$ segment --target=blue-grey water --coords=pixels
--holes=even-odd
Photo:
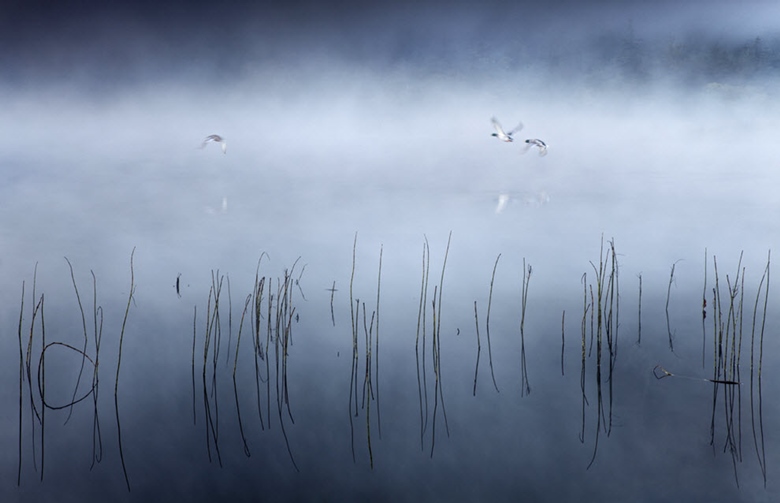
[[[103,41],[133,57],[125,67],[68,34],[74,54],[88,54],[80,73],[61,70],[56,42],[18,31],[30,60],[6,58],[14,71],[0,80],[0,175],[0,334],[0,500],[5,501],[518,501],[775,501],[778,496],[777,376],[779,312],[771,268],[778,233],[776,45],[771,23],[719,16],[721,30],[703,31],[693,9],[655,25],[633,10],[584,8],[585,26],[564,36],[550,34],[576,17],[559,8],[539,18],[539,28],[495,53],[488,46],[511,31],[506,20],[461,6],[461,15],[433,24],[434,10],[421,9],[413,24],[400,7],[381,29],[384,12],[368,10],[309,33],[319,12],[274,11],[257,26],[231,12],[220,27],[237,26],[234,39],[206,29],[205,38],[146,61],[143,47],[163,36],[126,27],[128,46],[106,31]],[[509,127],[524,123],[513,144],[493,138],[492,115]],[[550,146],[546,156],[522,151],[525,138],[541,138]],[[217,132],[227,140],[226,154],[215,143],[200,149],[202,139]],[[220,40],[194,60],[177,57]],[[252,304],[260,280],[264,288],[257,314]],[[93,26],[114,26],[110,15]],[[166,35],[182,41],[187,30]]]

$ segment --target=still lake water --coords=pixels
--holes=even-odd
[[[776,101],[752,89],[736,99],[702,91],[684,99],[678,94],[558,96],[544,104],[464,86],[452,89],[428,82],[417,94],[392,81],[374,95],[363,89],[282,92],[282,98],[257,98],[248,88],[237,89],[216,105],[197,93],[162,90],[153,99],[141,92],[111,102],[50,96],[46,102],[7,92],[9,115],[22,135],[1,159],[4,176],[0,260],[3,338],[0,491],[3,501],[119,499],[123,500],[404,501],[617,501],[654,499],[771,502],[777,498],[777,404],[758,399],[757,356],[762,355],[762,397],[777,397],[778,305],[771,285],[765,317],[763,272],[778,235]],[[92,270],[103,320],[97,393],[64,410],[45,409],[42,433],[37,372],[44,321],[46,340],[83,348],[85,330],[65,256],[70,260],[85,315],[88,357],[96,359]],[[82,364],[81,353],[57,344],[45,352],[45,398],[53,406],[70,403]],[[541,137],[551,146],[545,158],[490,137],[493,113],[507,125],[524,120],[519,137]],[[714,374],[715,330],[720,311],[729,356],[742,333],[739,374]],[[19,315],[23,281],[23,359],[35,306],[44,295],[43,313],[36,314],[30,355],[32,384],[23,380],[19,441]],[[265,287],[260,309],[262,359],[254,357],[251,308],[241,324],[245,301],[261,278]],[[614,296],[602,299],[602,355],[597,356],[597,272],[601,253]],[[227,137],[227,155],[214,145],[198,150],[200,139],[214,132]],[[134,289],[123,337],[119,380],[114,401],[120,335],[132,283]],[[88,394],[94,369],[87,360],[76,397]],[[220,279],[218,330],[208,323]],[[676,375],[658,380],[652,373],[657,364]],[[583,318],[587,348],[582,379]],[[739,387],[705,380],[741,380]],[[765,324],[763,348],[757,349],[762,320]],[[709,304],[702,324],[702,296]]]

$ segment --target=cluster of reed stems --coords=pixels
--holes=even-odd
[[[297,317],[294,301],[295,286],[304,298],[300,283],[304,267],[296,279],[293,274],[300,257],[283,274],[282,278],[275,278],[260,275],[261,260],[268,255],[263,253],[258,260],[252,292],[245,297],[234,352],[230,351],[232,335],[232,301],[229,276],[226,281],[228,293],[228,335],[226,365],[233,356],[232,381],[238,426],[245,456],[250,457],[251,451],[245,434],[240,405],[237,374],[242,337],[246,324],[251,327],[256,402],[259,422],[262,430],[272,428],[271,411],[275,410],[281,432],[293,467],[298,470],[287,432],[286,422],[295,423],[290,402],[288,379],[288,358],[293,341],[292,334],[293,322]],[[226,276],[212,270],[212,282],[209,292],[203,334],[202,390],[208,460],[213,460],[211,451],[213,447],[218,464],[222,466],[219,438],[218,362],[222,339],[223,326],[221,300]],[[198,334],[197,309],[195,305],[193,321],[192,365],[193,409],[193,423],[197,424],[195,375],[195,352]],[[275,399],[275,409],[271,404],[272,395]]]
[[[90,271],[92,277],[93,303],[92,313],[94,353],[90,356],[89,347],[89,332],[87,321],[72,264],[66,256],[66,259],[81,319],[83,335],[83,344],[81,348],[62,341],[46,341],[45,296],[42,292],[39,297],[36,292],[37,274],[37,263],[33,272],[32,297],[33,307],[28,331],[24,327],[24,313],[25,283],[22,284],[18,330],[19,356],[18,462],[17,485],[21,485],[23,451],[24,383],[27,383],[31,424],[31,447],[34,469],[40,473],[40,479],[44,480],[45,466],[46,411],[69,410],[63,425],[68,423],[76,405],[92,397],[93,418],[92,425],[92,455],[90,470],[103,460],[103,443],[98,404],[99,398],[99,387],[100,351],[104,321],[103,308],[97,303],[97,280],[94,272]],[[46,353],[55,348],[61,348],[81,355],[81,363],[70,401],[63,404],[54,404],[46,394]],[[123,341],[130,307],[135,290],[133,261],[135,248],[130,255],[130,292],[120,331],[114,391],[114,406],[116,421],[119,456],[126,486],[130,492],[130,484],[124,457],[119,409],[118,391]],[[92,366],[91,382],[85,391],[80,391],[86,363]],[[32,370],[35,350],[38,350],[37,367],[34,376]],[[23,340],[23,333],[27,334],[26,349]]]
[[[348,406],[352,459],[356,463],[354,419],[359,417],[361,409],[365,411],[366,444],[369,460],[369,465],[373,470],[374,462],[371,431],[371,403],[376,401],[376,422],[379,438],[382,438],[381,420],[379,370],[380,328],[380,302],[383,249],[380,245],[375,309],[371,312],[370,323],[368,319],[366,303],[354,297],[354,281],[356,266],[357,232],[353,241],[352,260],[352,266],[349,285],[352,349],[349,402]],[[360,371],[360,317],[362,305],[363,355],[363,379],[362,388],[359,393],[358,386]],[[331,293],[335,292],[335,281]],[[362,397],[358,407],[358,396]]]
[[[441,408],[446,434],[450,434],[444,399],[441,358],[441,347],[442,343],[441,326],[442,316],[441,312],[443,287],[447,261],[451,242],[452,233],[450,230],[443,260],[439,285],[434,286],[431,303],[431,345],[430,349],[433,378],[433,409],[431,417],[430,456],[433,457],[435,448],[437,419],[439,407]],[[428,428],[429,413],[428,374],[426,367],[426,333],[429,285],[430,259],[430,249],[427,236],[425,240],[423,247],[421,288],[415,348],[418,388],[418,395],[420,402],[420,434],[421,450],[425,449],[425,434]]]
[[[744,326],[747,322],[745,312],[745,268],[742,264],[743,255],[741,252],[733,279],[727,273],[725,291],[720,282],[716,255],[712,257],[715,284],[711,291],[713,345],[712,354],[712,379],[704,379],[714,384],[710,428],[710,444],[716,449],[717,415],[719,396],[722,403],[722,415],[725,433],[722,450],[730,454],[736,482],[740,484],[736,465],[743,460],[742,425],[742,378],[740,364],[742,357]],[[762,377],[763,345],[769,293],[770,252],[757,288],[751,322],[749,367],[751,429],[758,462],[766,486],[766,460],[763,425]],[[703,321],[706,317],[706,297],[703,301]],[[703,338],[706,344],[706,331]],[[706,275],[704,288],[706,293]]]
[[[583,291],[583,311],[581,327],[581,367],[580,380],[582,395],[582,414],[581,431],[579,437],[581,442],[585,443],[586,408],[589,404],[586,391],[586,363],[590,357],[595,364],[596,416],[593,453],[587,468],[591,467],[595,461],[599,443],[599,437],[602,430],[608,437],[612,432],[613,383],[614,372],[618,349],[619,287],[619,267],[613,239],[609,243],[609,250],[605,251],[602,237],[598,265],[590,262],[595,274],[595,285],[587,283],[587,274],[582,275]],[[606,382],[607,388],[607,407],[605,411],[603,387]],[[588,313],[590,317],[590,343],[587,338],[587,329]],[[602,365],[606,365],[606,377],[603,369]],[[595,356],[593,353],[595,340]]]

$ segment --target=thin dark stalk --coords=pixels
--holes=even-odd
[[[477,301],[474,301],[474,312],[476,333],[477,343],[477,355],[475,369],[473,388],[473,396],[476,396],[476,391],[478,375],[479,360],[481,351],[481,347],[479,333],[478,313],[477,306]]]
[[[638,312],[638,332],[637,345],[641,345],[641,337],[642,315],[642,277],[641,272],[638,276],[639,280],[639,289]]]
[[[592,285],[593,284],[589,285],[590,299],[591,310],[590,323],[590,341],[588,351],[588,357],[590,357],[592,353],[594,341],[595,333],[595,327],[594,323],[597,309]]]
[[[381,424],[380,401],[379,396],[380,392],[379,379],[379,338],[380,306],[380,296],[381,274],[382,264],[383,246],[380,245],[379,268],[377,282],[376,322],[375,357],[375,368],[376,390],[377,425],[379,438],[382,439],[381,428]]]
[[[612,382],[612,376],[617,356],[619,343],[619,307],[620,303],[619,286],[619,265],[615,248],[614,238],[610,240],[611,258],[611,267],[612,267],[610,279],[610,324],[609,338],[610,348],[610,383]],[[610,410],[612,397],[611,388],[610,384]],[[614,319],[612,316],[612,308],[614,305]],[[610,415],[610,423],[611,421],[611,413]]]
[[[238,397],[236,375],[242,331],[245,317],[252,299],[252,294],[249,294],[246,298],[244,308],[240,320],[235,351],[234,363],[232,377],[233,377],[234,393],[239,429],[243,444],[244,453],[246,457],[250,457],[251,453],[248,447],[243,428]]]
[[[350,297],[350,312],[352,328],[353,352],[353,373],[357,373],[358,330],[357,323],[357,315],[352,307],[355,302],[353,295],[353,289],[356,259],[356,253],[357,231],[353,242],[352,259],[352,267],[350,279],[349,293]],[[354,383],[354,388],[355,398],[357,398],[357,379],[355,376]],[[357,416],[357,402],[355,402],[355,416]],[[359,314],[359,302],[357,306]]]
[[[419,405],[420,409],[420,436],[421,450],[424,449],[424,434],[427,421],[427,408],[428,404],[427,393],[427,383],[424,387],[425,377],[425,314],[427,307],[427,287],[428,267],[425,260],[429,260],[427,237],[423,246],[420,300],[418,312],[416,336],[415,341],[415,350],[418,392]],[[423,336],[422,381],[421,380],[421,363],[419,350],[421,329]],[[425,409],[423,409],[423,388],[425,388]]]
[[[705,368],[706,338],[706,311],[707,303],[706,299],[707,287],[707,248],[705,248],[704,253],[704,281],[702,297],[702,368]]]
[[[582,416],[581,430],[579,437],[581,443],[584,443],[585,422],[585,409],[587,402],[585,383],[586,371],[587,324],[587,313],[589,308],[588,299],[587,277],[585,273],[582,275],[583,291],[583,313],[581,323],[581,371],[580,380],[582,396]]]
[[[192,353],[192,360],[191,364],[192,374],[192,394],[193,424],[196,425],[196,406],[195,383],[195,357],[196,335],[197,310],[197,306],[194,306],[193,325]]]
[[[438,293],[438,309],[436,327],[436,342],[435,351],[437,371],[438,391],[441,400],[442,410],[447,436],[449,436],[449,429],[443,392],[442,384],[441,359],[441,328],[440,328],[442,316],[441,315],[442,304],[443,284],[448,256],[451,242],[452,230],[449,234],[443,262]]]
[[[40,419],[41,433],[41,465],[40,480],[43,481],[44,475],[45,449],[45,413],[46,409],[45,402],[45,374],[44,353],[42,349],[40,363],[39,361],[40,369],[38,373],[38,380],[41,403]],[[41,293],[40,304],[41,332],[41,340],[42,348],[46,347],[45,328],[44,303],[44,295]]]
[[[35,402],[32,387],[31,363],[32,357],[32,350],[34,338],[35,323],[43,300],[43,295],[40,300],[36,300],[37,262],[34,269],[32,292],[32,310],[30,328],[26,351],[25,364],[30,404],[30,408],[32,412],[31,419],[31,436],[33,460],[33,467],[37,473],[36,444],[35,427],[36,419],[40,425],[42,419]]]
[[[492,273],[491,278],[487,311],[486,320],[486,335],[488,347],[489,367],[490,365],[491,377],[496,391],[499,392],[494,373],[490,334],[490,315],[492,302],[493,286],[497,267],[501,254],[499,254],[496,259]]]
[[[134,270],[133,263],[135,248],[131,251],[130,264],[131,279],[128,300],[120,332],[119,347],[114,393],[115,412],[117,427],[117,433],[120,457],[124,477],[128,491],[130,491],[130,485],[123,452],[123,448],[121,432],[121,425],[119,416],[118,395],[118,386],[122,354],[123,340],[130,307],[132,302],[135,288],[134,279]]]
[[[452,232],[450,231],[442,267],[440,282],[439,286],[434,288],[432,307],[433,317],[432,324],[433,328],[432,353],[433,368],[435,377],[435,384],[432,439],[430,456],[433,457],[435,441],[436,418],[439,402],[440,400],[447,434],[449,437],[449,430],[442,385],[441,358],[441,305],[443,285]]]
[[[363,407],[366,411],[366,422],[367,444],[370,462],[370,466],[373,470],[373,453],[371,439],[370,414],[370,406],[371,402],[374,398],[373,390],[371,366],[371,358],[372,336],[375,313],[372,313],[370,328],[366,328],[366,306],[363,302],[363,324],[366,337],[365,346],[366,353],[365,376],[363,386]]]
[[[226,355],[225,366],[229,365],[229,360],[231,344],[232,334],[232,302],[230,282],[229,275],[227,277],[228,303],[228,339]]]
[[[561,371],[563,377],[565,374],[564,364],[565,342],[565,309],[562,313],[561,324]]]
[[[77,378],[72,397],[72,401],[75,400],[78,389],[83,373],[85,363],[87,346],[88,344],[88,337],[86,319],[78,290],[72,265],[71,264],[67,257],[64,257],[67,263],[70,271],[70,274],[76,297],[82,321],[84,340],[84,344],[82,352],[82,359],[79,372]],[[71,406],[64,424],[67,424],[72,415],[73,410]]]
[[[280,426],[288,453],[293,466],[298,473],[300,471],[294,458],[284,422],[283,415],[283,404],[286,403],[288,415],[292,421],[292,417],[286,394],[286,360],[287,346],[289,339],[290,322],[292,315],[292,311],[289,312],[290,317],[287,318],[287,327],[282,326],[282,322],[285,318],[284,316],[285,310],[289,308],[288,302],[287,289],[289,285],[289,276],[285,272],[285,280],[284,284],[279,284],[277,291],[276,331],[275,350],[276,372],[276,385],[277,409]],[[280,373],[279,364],[282,363],[281,382],[280,384]],[[280,350],[282,354],[280,357]]]
[[[353,295],[353,289],[356,259],[356,251],[357,233],[356,231],[353,243],[352,258],[352,265],[349,288],[350,308],[350,314],[352,334],[352,354],[350,378],[350,392],[349,397],[348,412],[350,427],[351,450],[354,464],[356,461],[354,444],[353,401],[354,401],[354,415],[356,418],[358,414],[357,403],[357,378],[358,356],[358,348],[356,318],[355,310],[353,306],[356,303],[359,314],[359,301],[355,301]]]
[[[208,305],[206,316],[206,331],[204,341],[202,375],[204,403],[206,441],[210,459],[210,438],[213,438],[215,450],[220,467],[223,467],[219,446],[219,403],[217,391],[217,364],[221,330],[220,311],[220,299],[224,276],[220,275],[219,271],[212,271],[212,285],[210,289]],[[211,387],[211,395],[213,399],[213,409],[207,389],[207,367],[210,348],[212,356]]]
[[[260,277],[259,272],[260,267],[263,256],[268,256],[264,251],[259,257],[256,269],[255,280],[252,295],[252,312],[253,322],[251,325],[253,336],[253,356],[255,371],[255,384],[257,408],[262,430],[266,430],[263,417],[260,384],[262,380],[260,373],[260,367],[259,360],[265,360],[267,365],[269,364],[266,359],[267,347],[265,352],[263,348],[263,343],[260,338],[262,323],[263,295],[265,287],[266,276]],[[266,365],[266,384],[268,379],[269,367]],[[269,429],[270,427],[270,404],[268,411],[269,417]],[[268,316],[270,320],[270,304]]]
[[[668,308],[669,308],[670,297],[671,289],[674,279],[674,274],[676,262],[672,264],[668,286],[667,292],[666,305],[665,309],[668,335],[669,345],[670,351],[674,352],[673,343],[673,335],[671,330],[669,314]]]
[[[715,286],[713,289],[713,305],[715,312],[713,318],[714,329],[713,344],[714,349],[713,362],[713,379],[717,380],[720,376],[721,353],[723,340],[722,307],[720,298],[719,277],[716,256],[713,256],[713,260],[715,279]],[[711,419],[710,430],[710,443],[714,449],[715,421],[718,389],[717,385],[713,387],[713,395]]]
[[[354,416],[358,417],[357,406],[357,383],[358,355],[356,342],[353,338],[353,349],[351,367],[349,403],[348,411],[350,426],[351,450],[354,464],[356,461],[354,443],[354,430],[352,406],[354,400],[355,408]],[[359,300],[356,300],[357,308],[359,313]],[[355,321],[353,317],[352,321],[353,325]],[[355,311],[351,308],[353,312]]]
[[[765,488],[767,482],[765,445],[764,436],[762,407],[761,370],[763,355],[763,337],[768,303],[770,258],[771,252],[768,251],[767,264],[758,287],[752,320],[750,368],[750,397],[751,425],[754,445]],[[754,390],[754,368],[756,363],[755,336],[758,307],[762,288],[765,282],[764,301],[757,359],[757,394]],[[757,430],[756,423],[757,419],[759,425]],[[756,415],[756,400],[758,411]]]
[[[531,390],[528,378],[524,339],[524,327],[528,290],[532,269],[531,265],[529,264],[526,270],[526,262],[523,258],[523,270],[522,287],[521,310],[520,332],[521,338],[521,396],[529,394]]]
[[[22,281],[22,288],[18,329],[18,340],[20,360],[19,361],[19,396],[18,431],[18,459],[17,486],[20,486],[21,481],[22,461],[22,448],[23,416],[23,390],[24,368],[24,354],[22,340],[23,312],[24,308],[24,297],[25,283]]]
[[[423,271],[424,275],[424,287],[423,294],[421,298],[422,316],[422,364],[423,386],[423,394],[425,406],[424,422],[421,431],[426,431],[429,417],[429,402],[427,390],[426,352],[426,334],[427,300],[430,266],[430,251],[427,236],[424,236],[425,244],[424,243],[425,251],[423,258],[425,263]]]
[[[609,374],[608,378],[609,386],[609,424],[607,432],[608,437],[611,433],[613,414],[612,415],[614,394],[613,393],[613,374],[616,364],[618,348],[619,312],[619,265],[617,259],[617,254],[615,250],[614,239],[610,240],[611,260],[611,271],[609,281],[609,312],[606,328],[609,357]],[[613,306],[614,308],[614,318],[613,315]]]
[[[265,378],[266,390],[266,407],[268,414],[268,428],[271,429],[272,422],[271,419],[271,394],[270,363],[270,344],[273,330],[272,321],[272,309],[274,297],[273,292],[273,282],[270,278],[268,281],[268,300],[267,305],[266,328],[265,354],[266,372]],[[258,409],[260,409],[259,402],[258,404]]]
[[[365,303],[363,303],[363,324],[365,340],[364,341],[365,356],[364,371],[365,371],[362,392],[362,403],[361,408],[366,409],[366,401],[370,402],[374,397],[372,378],[372,363],[371,354],[373,330],[373,326],[375,315],[375,311],[372,315],[370,329],[367,323],[367,312]]]
[[[301,286],[300,285],[300,281],[307,265],[308,264],[304,264],[299,274],[297,279],[295,280],[295,284],[299,291],[303,300],[307,302],[307,300]]]
[[[436,295],[438,286],[434,286],[432,305],[433,327],[432,335],[433,343],[432,356],[435,380],[434,389],[434,404],[432,420],[432,428],[430,457],[433,457],[436,435],[436,420],[438,408],[439,386],[438,361],[436,348],[437,342],[437,338],[436,321],[437,317],[436,304]]]
[[[331,294],[330,301],[330,307],[332,322],[332,323],[335,328],[335,322],[334,301],[334,296],[336,291],[337,291],[335,287],[336,283],[334,279],[332,286],[330,290]]]
[[[98,306],[97,301],[97,295],[96,278],[94,272],[90,270],[93,281],[93,316],[95,347],[95,359],[93,373],[93,453],[90,471],[94,466],[95,462],[101,462],[102,458],[102,439],[98,411],[98,396],[100,349],[102,339],[103,313],[102,307]]]

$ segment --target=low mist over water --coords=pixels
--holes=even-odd
[[[19,2],[0,13],[0,136],[0,253],[2,357],[0,499],[128,500],[267,500],[549,501],[633,499],[771,501],[777,499],[778,441],[771,428],[780,412],[768,398],[777,393],[777,312],[770,253],[777,243],[780,40],[778,9],[772,3],[560,2],[541,4],[484,3],[361,5],[302,2],[280,5],[153,4],[56,6]]]

